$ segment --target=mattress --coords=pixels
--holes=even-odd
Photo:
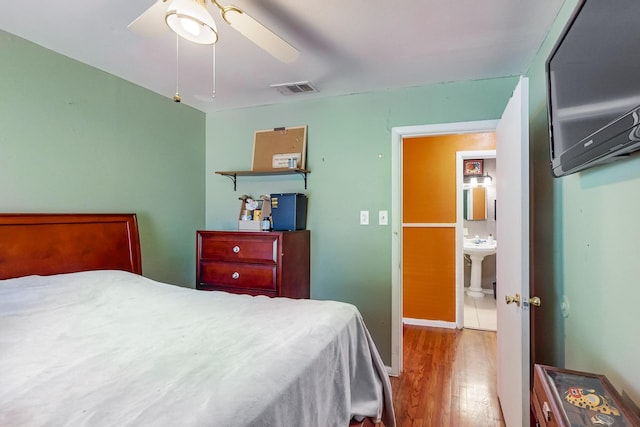
[[[382,419],[388,427],[394,426],[389,382],[385,368],[358,311],[353,305],[331,301],[299,300],[199,291],[157,282],[141,276],[119,271],[94,271],[50,276],[31,276],[0,281],[0,425],[5,426],[297,426],[346,427],[352,417]]]

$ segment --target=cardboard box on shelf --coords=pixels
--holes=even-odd
[[[271,206],[269,196],[262,196],[258,199],[253,199],[247,195],[240,197],[241,201],[240,211],[238,219],[238,230],[243,231],[261,231],[261,219],[271,216]],[[257,208],[250,210],[247,207],[247,202],[248,198],[257,201]],[[254,215],[255,210],[260,211],[260,218],[257,218],[258,215]],[[250,214],[252,219],[248,220],[243,218]]]

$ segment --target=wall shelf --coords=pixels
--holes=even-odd
[[[284,175],[289,175],[298,174],[302,176],[304,180],[304,185],[305,191],[307,188],[307,176],[310,172],[309,170],[298,168],[287,168],[283,169],[278,169],[262,171],[216,171],[215,173],[220,175],[225,176],[232,180],[234,189],[235,192],[237,189],[237,176],[261,176]]]

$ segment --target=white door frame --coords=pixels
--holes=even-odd
[[[389,371],[390,375],[398,376],[402,371],[402,245],[402,141],[404,137],[421,136],[427,136],[468,133],[495,132],[499,120],[478,121],[462,122],[400,127],[391,128],[392,160],[391,176],[392,192],[391,223],[392,227],[392,246],[391,269],[392,273],[391,324],[391,366]],[[462,240],[462,222],[456,224],[456,253],[461,252],[457,246]],[[462,262],[460,258],[460,262],[456,261],[456,271]],[[456,301],[461,297],[456,290]],[[457,321],[459,324],[461,317],[457,313]],[[457,288],[461,287],[458,282]]]

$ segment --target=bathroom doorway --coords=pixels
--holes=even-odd
[[[457,195],[458,218],[462,218],[462,254],[458,254],[462,262],[462,284],[458,282],[458,288],[462,296],[458,301],[458,312],[462,319],[462,328],[497,332],[496,277],[496,261],[497,245],[496,224],[496,186],[498,178],[496,172],[496,150],[488,151],[462,151],[457,153],[457,171],[463,170],[462,177],[458,177]],[[476,270],[475,282],[472,286],[472,269]],[[465,250],[466,245],[469,249]]]
[[[404,273],[407,269],[406,262],[408,258],[403,246],[407,238],[418,242],[440,238],[445,242],[445,247],[431,247],[427,254],[419,245],[416,258],[420,264],[427,259],[431,267],[418,266],[423,270],[437,271],[441,273],[444,266],[448,271],[446,277],[447,294],[440,292],[436,297],[446,297],[446,301],[435,301],[432,294],[427,299],[431,300],[431,306],[443,313],[443,306],[447,306],[444,320],[428,316],[433,320],[419,321],[419,325],[452,328],[463,328],[462,245],[463,241],[462,218],[458,219],[457,209],[457,175],[456,155],[457,151],[488,150],[495,150],[495,139],[488,145],[476,145],[465,142],[465,136],[473,134],[494,133],[498,120],[479,121],[393,128],[392,133],[392,265],[392,333],[391,338],[392,350],[390,375],[399,375],[402,369],[402,339],[403,323],[407,320],[403,309]],[[403,174],[407,160],[416,159],[413,155],[403,156],[405,141],[414,137],[439,137],[449,137],[462,143],[453,148],[440,145],[436,151],[448,151],[446,161],[434,161],[434,153],[423,158],[431,158],[430,167],[423,163],[420,167],[425,173],[420,172],[408,180]],[[449,196],[444,206],[428,198],[414,197],[418,201],[428,203],[429,209],[416,209],[421,214],[426,211],[431,218],[413,220],[405,217],[404,202],[412,193],[403,194],[406,189],[402,187],[405,182],[418,183],[418,188],[428,188]],[[449,170],[447,180],[431,179],[434,171],[443,167]],[[442,263],[440,259],[446,260],[446,265]]]

